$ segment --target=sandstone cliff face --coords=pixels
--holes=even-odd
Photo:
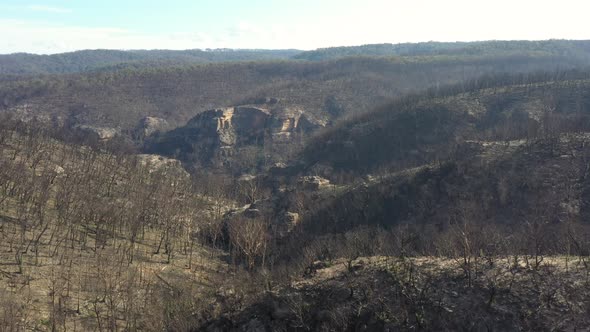
[[[301,107],[283,107],[277,99],[268,98],[261,104],[252,104],[213,109],[202,113],[190,120],[187,125],[162,135],[154,142],[155,152],[168,155],[175,152],[178,157],[186,160],[188,155],[218,166],[237,158],[236,154],[249,147],[287,146],[292,143],[300,140],[295,139],[326,125],[326,121],[309,115]]]
[[[187,127],[199,128],[211,133],[215,131],[223,145],[233,145],[239,142],[243,142],[250,143],[263,140],[266,134],[270,134],[271,138],[276,139],[288,139],[294,133],[310,132],[326,125],[326,121],[314,118],[308,115],[300,108],[269,108],[258,105],[243,105],[232,107],[209,110],[193,118],[187,125]]]
[[[327,123],[311,118],[303,112],[303,109],[294,107],[296,108],[286,108],[276,115],[272,124],[271,129],[273,139],[286,141],[291,138],[292,134],[299,133],[308,133],[320,127],[324,127]]]

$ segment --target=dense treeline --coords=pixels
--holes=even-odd
[[[190,50],[177,51],[169,50],[132,50],[128,51],[108,50],[87,50],[49,55],[39,55],[23,53],[0,55],[0,75],[20,75],[61,74],[94,71],[110,71],[127,68],[141,68],[175,66],[217,62],[287,60],[291,59],[321,61],[349,57],[404,57],[406,61],[423,58],[447,58],[457,60],[467,57],[494,57],[517,56],[542,57],[562,57],[578,63],[587,63],[590,50],[590,42],[581,40],[545,40],[543,41],[494,41],[472,42],[436,42],[389,44],[376,44],[347,47],[334,47],[302,52],[297,50],[258,50],[236,49]]]
[[[406,57],[423,56],[504,56],[508,55],[557,56],[568,56],[580,61],[587,60],[590,53],[590,42],[582,40],[546,40],[542,41],[493,41],[471,42],[435,42],[388,44],[374,44],[358,46],[326,48],[299,53],[293,57],[297,59],[312,60],[317,61],[352,56],[402,56]]]
[[[182,51],[164,50],[133,50],[129,51],[107,50],[87,50],[49,55],[40,55],[20,53],[0,55],[0,75],[27,75],[50,74],[62,74],[93,71],[110,71],[126,67],[144,68],[155,67],[176,66],[214,62],[247,61],[256,61],[286,59],[300,52],[296,50],[246,50],[216,49],[214,50],[186,50]]]

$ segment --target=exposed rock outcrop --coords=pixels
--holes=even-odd
[[[271,125],[271,132],[274,140],[286,140],[288,141],[293,133],[310,132],[320,127],[325,127],[326,122],[311,118],[300,108],[285,108],[275,116]]]
[[[97,140],[102,141],[107,141],[114,138],[119,132],[113,128],[103,127],[99,127],[87,125],[79,125],[75,127],[75,128],[89,137],[93,137]]]
[[[283,216],[283,223],[285,226],[287,233],[290,232],[296,227],[300,220],[300,217],[298,213],[292,212],[286,212]]]
[[[167,129],[169,125],[165,119],[154,117],[148,116],[141,119],[138,124],[135,130],[135,136],[138,138],[144,138],[151,135],[156,132],[163,131]]]
[[[147,154],[140,154],[136,156],[139,163],[143,166],[147,168],[149,173],[152,173],[158,171],[169,173],[173,173],[179,176],[188,178],[189,174],[184,170],[180,161],[175,159],[167,158],[159,155]]]
[[[326,179],[319,176],[302,176],[298,181],[298,186],[303,189],[306,190],[314,191],[319,190],[324,187],[330,184],[330,181]]]
[[[243,158],[243,152],[240,157],[236,157],[242,149],[249,147],[267,147],[277,144],[289,144],[293,142],[298,142],[294,138],[311,132],[316,129],[326,126],[327,121],[306,113],[301,107],[283,107],[278,99],[266,98],[259,104],[252,104],[213,109],[202,113],[190,120],[186,126],[178,128],[159,137],[151,143],[149,151],[168,155],[172,153],[184,160],[197,158],[201,162],[221,166],[237,158]],[[250,153],[250,157],[259,158],[254,156]]]

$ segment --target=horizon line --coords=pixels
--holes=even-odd
[[[19,52],[4,53],[0,53],[0,56],[15,55],[29,55],[46,56],[66,54],[89,51],[116,51],[120,52],[163,51],[181,52],[192,51],[212,52],[219,51],[288,51],[311,52],[321,50],[340,48],[349,48],[379,45],[404,45],[437,43],[442,44],[461,44],[495,42],[543,42],[558,41],[581,42],[586,41],[590,42],[590,39],[578,39],[556,38],[548,39],[492,39],[472,40],[466,41],[462,40],[450,41],[440,41],[434,40],[410,42],[400,42],[394,43],[390,42],[359,44],[323,47],[309,49],[287,48],[233,48],[229,47],[213,48],[194,48],[178,49],[156,48],[119,49],[114,48],[80,49],[65,52],[47,53],[36,53],[23,51]]]

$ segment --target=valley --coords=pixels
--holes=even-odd
[[[587,41],[540,41],[386,44],[312,50],[88,51],[51,56],[0,55],[0,289],[0,331],[485,331],[584,331],[590,323],[590,49]]]

